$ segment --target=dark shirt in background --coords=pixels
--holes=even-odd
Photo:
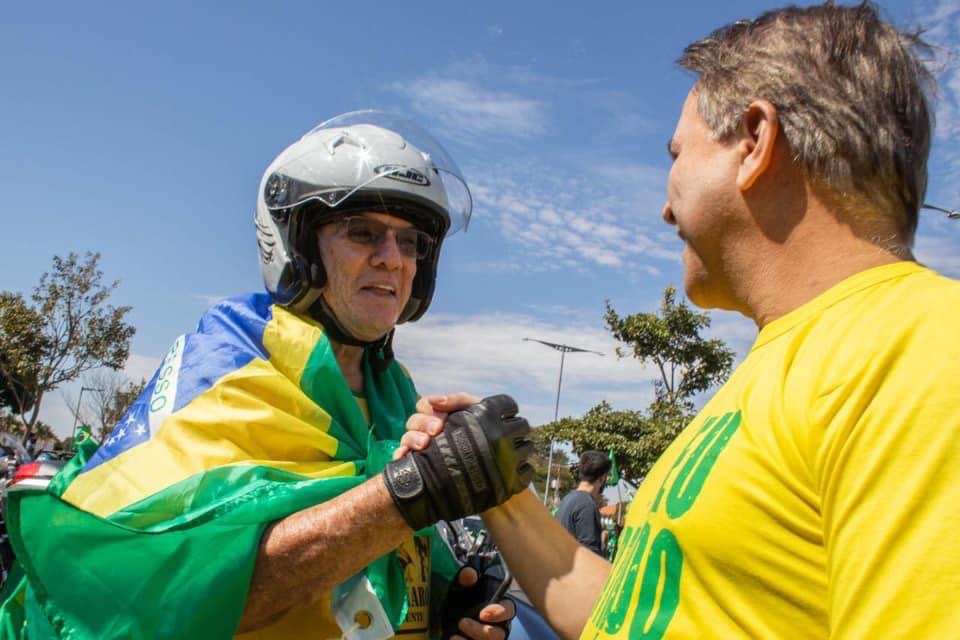
[[[590,493],[578,490],[573,490],[566,495],[560,504],[556,516],[559,521],[577,540],[580,544],[590,549],[599,555],[603,555],[601,548],[601,528],[599,512],[595,502]]]

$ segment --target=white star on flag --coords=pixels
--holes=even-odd
[[[135,430],[135,434],[139,436],[142,436],[146,431],[145,427],[141,424],[140,423]]]
[[[125,422],[126,425],[130,425],[134,423],[135,419],[133,415],[131,413],[127,418]]]

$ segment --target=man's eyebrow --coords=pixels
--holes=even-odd
[[[666,142],[666,148],[668,153],[672,159],[676,159],[678,153],[677,146],[674,140],[672,138]]]

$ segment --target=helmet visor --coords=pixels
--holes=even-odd
[[[395,197],[409,196],[414,200],[426,200],[449,215],[448,235],[468,225],[472,210],[472,196],[459,168],[443,147],[426,131],[404,117],[377,111],[357,111],[340,115],[317,126],[278,158],[264,184],[263,198],[268,210],[288,209],[313,199],[334,210],[359,191],[369,194],[378,192]]]

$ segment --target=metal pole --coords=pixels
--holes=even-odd
[[[559,402],[562,383],[562,377],[566,350],[561,350],[561,361],[555,405],[554,423],[558,420],[558,416]],[[553,443],[551,440],[548,457],[548,467],[544,493],[544,505],[547,505],[550,487],[550,482],[552,466],[553,448]]]
[[[537,342],[561,352],[561,361],[555,405],[554,423],[558,420],[559,402],[562,383],[562,378],[565,356],[566,353],[583,352],[604,355],[603,353],[562,344],[558,344],[544,341],[537,339],[523,338],[524,341],[530,341]],[[553,447],[553,443],[551,440],[548,458],[548,466],[546,484],[544,491],[544,505],[547,505],[548,499],[552,467]]]
[[[101,390],[96,388],[89,388],[82,385],[80,391],[78,398],[77,405],[75,413],[75,418],[72,431],[72,439],[75,439],[79,416],[80,406],[81,408],[81,402],[84,391],[96,391]]]

